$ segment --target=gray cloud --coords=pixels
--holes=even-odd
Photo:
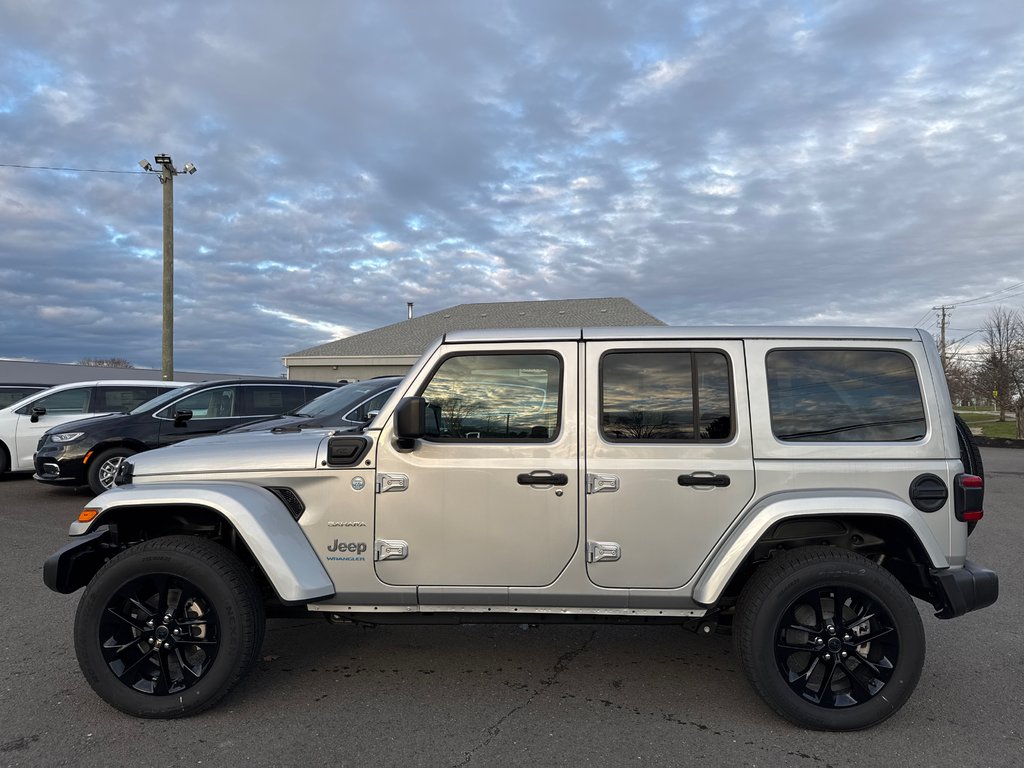
[[[329,4],[169,4],[153,10],[130,2],[64,4],[0,1],[0,163],[134,171],[136,160],[164,150],[201,170],[176,182],[176,365],[183,369],[278,373],[280,355],[402,319],[408,299],[423,313],[461,302],[623,295],[671,324],[764,323],[934,324],[929,307],[981,296],[1024,280],[1022,205],[1024,174],[1024,32],[1015,3],[890,2],[790,3],[563,2],[392,2]],[[160,361],[161,196],[157,179],[146,175],[0,169],[0,355],[62,362],[115,355],[158,368]],[[954,326],[969,332],[982,324],[992,302],[968,304],[954,312]]]

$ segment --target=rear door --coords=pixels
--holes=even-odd
[[[505,352],[492,346],[467,344],[440,360],[415,391],[428,401],[428,434],[410,450],[397,444],[387,424],[379,442],[376,506],[376,539],[394,544],[394,555],[375,563],[379,579],[393,585],[420,585],[420,602],[467,603],[475,598],[491,602],[509,586],[544,586],[556,580],[578,547],[579,512],[578,505],[579,470],[577,342],[517,343],[514,351]]]
[[[586,351],[586,535],[588,550],[588,575],[595,584],[606,587],[673,588],[688,583],[713,547],[754,494],[754,478],[743,345],[737,340],[658,341],[632,347],[621,342],[589,342]]]

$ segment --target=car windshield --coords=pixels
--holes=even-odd
[[[151,411],[156,409],[186,392],[194,388],[199,385],[190,385],[171,389],[141,404],[129,412],[132,414],[137,414]]]
[[[314,399],[292,412],[292,415],[325,418],[343,415],[369,398],[395,386],[402,377],[390,377],[350,383],[330,391]]]

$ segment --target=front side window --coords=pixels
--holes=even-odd
[[[905,441],[922,439],[926,432],[925,412],[916,369],[911,356],[896,350],[854,349],[793,349],[771,351],[765,358],[773,434],[782,441],[847,442]]]
[[[601,433],[609,441],[723,441],[731,438],[734,420],[728,359],[723,353],[715,351],[626,351],[606,354],[601,360]]]
[[[383,391],[364,402],[354,409],[345,414],[343,418],[347,421],[363,423],[370,420],[370,412],[378,411],[388,399],[392,393],[394,388]]]
[[[188,410],[192,412],[192,419],[196,420],[231,417],[238,415],[237,410],[238,395],[236,387],[219,387],[214,389],[200,391],[183,398],[162,411],[158,415],[163,418],[173,418],[176,411]]]
[[[31,413],[34,408],[44,408],[49,415],[60,414],[72,414],[89,413],[92,387],[82,387],[63,390],[41,397],[25,407],[19,409],[19,413]]]
[[[456,355],[443,361],[422,392],[429,409],[427,438],[508,441],[554,439],[559,430],[561,371],[561,360],[553,354],[493,354],[489,355]]]

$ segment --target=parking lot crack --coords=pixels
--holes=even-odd
[[[567,651],[558,657],[550,675],[539,681],[539,686],[531,691],[524,702],[510,709],[487,728],[487,735],[482,741],[467,752],[463,760],[453,764],[452,768],[470,764],[478,752],[488,746],[502,731],[503,725],[518,713],[530,707],[534,700],[557,682],[559,677],[564,673],[575,659],[585,652],[596,637],[597,630],[593,630],[590,634],[577,648]]]

